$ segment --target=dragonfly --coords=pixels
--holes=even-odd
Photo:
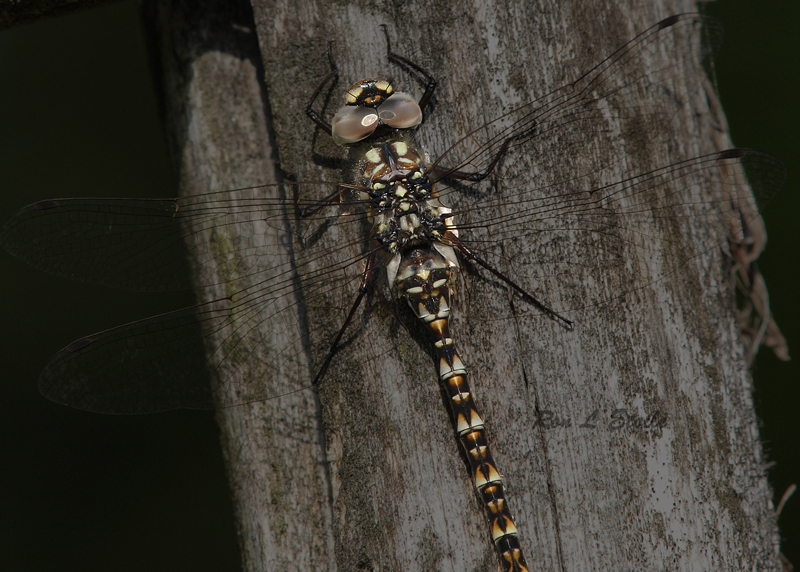
[[[471,477],[489,519],[492,541],[502,567],[519,572],[528,569],[498,472],[448,324],[452,279],[460,267],[470,268],[482,286],[514,300],[518,317],[551,320],[570,330],[586,308],[612,304],[643,287],[628,270],[632,260],[654,268],[651,282],[668,279],[697,255],[684,245],[698,242],[703,253],[739,238],[731,228],[745,228],[780,185],[783,167],[770,156],[753,150],[733,149],[702,156],[675,153],[658,169],[636,170],[637,158],[659,144],[658,137],[702,90],[700,77],[722,34],[715,21],[689,13],[670,18],[641,33],[575,81],[468,132],[433,159],[413,141],[436,86],[431,74],[389,49],[390,61],[418,72],[427,83],[422,98],[399,97],[383,79],[358,83],[346,93],[352,103],[329,123],[311,107],[325,82],[313,93],[308,112],[319,128],[350,149],[350,167],[335,181],[298,181],[171,199],[51,199],[22,208],[0,229],[0,242],[11,253],[38,268],[63,277],[132,290],[153,291],[201,288],[208,299],[194,306],[81,338],[60,351],[45,368],[39,380],[40,391],[51,400],[87,410],[110,413],[145,413],[180,408],[220,408],[276,398],[320,386],[331,363],[347,354],[341,342],[359,328],[358,314],[371,291],[389,292],[386,299],[402,296],[435,337],[439,377],[449,398],[457,436],[472,470]],[[514,156],[534,155],[542,166],[537,174],[515,169]],[[626,144],[599,152],[597,141],[625,135]],[[591,153],[599,158],[591,169],[575,168],[574,158]],[[585,284],[605,282],[604,295],[587,295]],[[533,193],[521,192],[534,176],[539,182]],[[697,225],[710,231],[698,238]]]

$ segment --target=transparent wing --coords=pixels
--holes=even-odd
[[[214,408],[273,398],[305,388],[313,376],[302,355],[312,338],[337,332],[356,294],[369,244],[363,239],[352,241],[346,237],[362,234],[363,212],[344,215],[322,213],[301,219],[296,213],[312,204],[276,197],[286,189],[276,185],[169,200],[107,199],[61,199],[39,202],[19,210],[0,230],[0,242],[9,252],[43,270],[69,278],[134,290],[162,290],[201,287],[206,303],[108,330],[79,340],[64,348],[51,360],[40,377],[40,391],[53,400],[84,409],[116,413],[135,413],[179,408]],[[331,183],[305,183],[296,191],[324,197],[339,186]],[[306,305],[325,304],[325,310],[309,332],[303,316]],[[338,235],[337,240],[321,240],[322,235]],[[294,243],[301,245],[302,252],[295,253]]]
[[[595,176],[575,177],[523,193],[512,185],[495,184],[489,199],[458,202],[452,216],[460,239],[483,259],[496,266],[524,290],[564,317],[574,319],[583,308],[607,304],[669,276],[695,257],[718,248],[728,241],[744,243],[749,225],[780,188],[785,178],[785,167],[772,156],[755,150],[734,149],[693,158],[602,185]],[[539,313],[535,307],[518,305],[519,312]]]
[[[236,282],[248,276],[251,283],[257,281],[259,273],[271,273],[286,262],[279,258],[297,233],[300,240],[312,235],[322,224],[347,225],[359,217],[337,220],[331,212],[300,220],[296,213],[315,202],[284,199],[285,186],[278,184],[172,199],[83,198],[44,200],[20,209],[0,230],[0,243],[10,253],[38,269],[68,279],[136,291],[165,291],[190,289]],[[321,196],[339,188],[336,183],[319,182],[293,185],[293,192]]]
[[[508,145],[505,162],[510,164],[515,153],[523,153],[534,158],[538,172],[565,179],[595,171],[598,165],[611,169],[629,155],[634,155],[662,133],[679,111],[701,95],[704,73],[721,45],[722,27],[715,19],[698,14],[684,14],[671,17],[641,33],[572,83],[506,113],[466,134],[436,160],[438,173],[454,170],[465,172],[483,172],[491,165],[503,148]],[[624,149],[608,145],[607,141],[624,141]],[[592,157],[592,162],[574,160]],[[526,173],[527,178],[536,177],[537,173]]]
[[[315,205],[291,198],[332,196],[339,186],[329,183],[299,183],[246,189],[173,200],[79,199],[45,201],[22,209],[0,231],[0,241],[7,250],[43,270],[66,277],[135,290],[160,290],[203,286],[203,304],[124,326],[76,341],[53,357],[39,381],[43,393],[56,401],[95,411],[131,413],[170,409],[221,407],[272,398],[303,389],[313,377],[313,366],[305,361],[309,346],[326,351],[355,301],[366,258],[373,248],[362,204],[349,204],[347,209],[321,208],[305,219],[297,216],[301,209]],[[641,133],[660,133],[701,89],[699,73],[718,43],[720,32],[715,23],[695,14],[671,18],[640,35],[573,84],[510,112],[458,140],[435,164],[439,193],[452,211],[459,236],[487,261],[553,309],[570,315],[583,307],[607,303],[644,286],[632,265],[647,265],[650,281],[661,280],[694,256],[741,234],[782,183],[783,167],[769,155],[740,149],[692,159],[678,156],[661,169],[638,171],[634,166],[653,142]],[[506,152],[488,180],[472,184],[454,182],[442,174],[449,170],[481,172],[492,166],[504,146]],[[515,157],[535,157],[536,173],[518,168]],[[596,299],[586,298],[586,284],[604,284]],[[606,152],[599,142],[610,137],[622,142]],[[708,230],[701,237],[689,226]]]
[[[718,21],[695,13],[669,17],[635,37],[573,83],[508,112],[465,135],[437,159],[430,170],[442,201],[452,209],[452,222],[466,245],[529,293],[560,314],[574,317],[580,308],[604,304],[669,275],[686,262],[728,240],[742,240],[745,229],[781,186],[786,173],[782,164],[764,153],[739,149],[693,158],[690,149],[666,145],[660,140],[679,115],[700,107],[708,86],[704,75],[721,43],[722,31]],[[598,299],[587,298],[586,284],[604,284]],[[467,174],[490,172],[485,181],[470,184]],[[692,225],[706,228],[703,237],[691,233]],[[634,271],[633,265],[648,264],[647,272]],[[650,170],[638,166],[660,163],[664,166]],[[516,308],[535,313],[534,307],[521,305]]]

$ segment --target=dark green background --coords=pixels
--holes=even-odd
[[[706,12],[721,20],[725,28],[725,40],[716,68],[720,94],[734,142],[737,146],[758,148],[772,153],[785,163],[788,173],[786,185],[764,212],[769,238],[768,248],[758,261],[769,290],[771,307],[776,320],[788,341],[790,351],[800,356],[800,229],[800,200],[800,144],[798,138],[800,131],[800,33],[800,3],[795,0],[768,1],[726,0],[709,4]],[[800,365],[797,361],[781,362],[768,350],[762,349],[754,366],[755,398],[761,436],[768,461],[775,463],[769,472],[775,506],[790,484],[800,482]],[[785,507],[780,519],[783,552],[796,566],[800,564],[800,495],[796,495]]]
[[[2,285],[0,363],[0,568],[7,570],[63,571],[70,570],[235,570],[239,564],[231,507],[212,412],[179,412],[137,417],[93,415],[56,405],[39,396],[34,381],[48,358],[64,345],[83,335],[181,306],[187,299],[181,296],[132,294],[56,279],[31,269],[0,250]],[[9,217],[17,207],[40,199],[67,196],[168,196],[175,193],[135,3],[126,2],[0,32],[0,222]],[[712,6],[708,11],[724,21],[727,39],[717,66],[718,82],[735,144],[771,151],[788,165],[789,178],[786,186],[765,213],[771,243],[759,262],[770,291],[773,311],[793,350],[800,339],[797,279],[800,260],[800,227],[797,222],[800,169],[798,94],[800,90],[800,3],[735,0]],[[800,379],[796,363],[781,363],[764,350],[755,366],[756,400],[766,452],[776,464],[770,474],[777,499],[800,475],[795,443],[800,441]],[[781,519],[785,555],[800,564],[800,497],[789,502]]]

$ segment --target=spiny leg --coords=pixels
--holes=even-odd
[[[313,381],[313,385],[319,385],[337,350],[339,343],[362,301],[369,288],[373,273],[375,258],[378,251],[372,251],[368,257],[361,281],[358,295],[349,312],[348,315],[333,342],[326,358],[319,370]]]
[[[447,242],[458,249],[469,261],[474,262],[481,266],[508,285],[522,296],[524,300],[531,304],[552,319],[560,323],[569,330],[573,330],[573,322],[567,319],[545,305],[490,264],[478,256],[458,238],[449,233],[447,235]]]
[[[426,88],[418,103],[420,110],[424,112],[432,97],[436,87],[437,83],[432,74],[417,64],[408,59],[403,56],[396,54],[391,51],[391,46],[387,26],[384,24],[381,25],[385,36],[387,45],[387,57],[391,60],[407,66],[416,71],[425,77],[427,81]]]
[[[299,212],[300,218],[306,218],[315,214],[325,207],[330,206],[341,200],[342,194],[345,190],[340,187],[335,191],[322,199],[312,206],[301,209]]]
[[[452,179],[471,182],[479,182],[484,180],[490,175],[507,152],[510,145],[516,141],[524,140],[534,136],[536,132],[537,122],[532,119],[529,126],[518,134],[507,137],[502,143],[499,150],[495,154],[488,166],[483,171],[477,172],[467,172],[459,170],[457,167],[450,168],[444,167],[438,164],[438,160],[430,166],[428,173],[436,182],[443,179]],[[469,133],[456,143],[456,145],[468,137],[472,136],[473,133]]]
[[[306,218],[315,214],[324,208],[339,203],[343,203],[345,193],[356,191],[366,192],[366,188],[356,185],[351,185],[342,183],[338,185],[336,190],[318,201],[312,206],[304,208],[299,211],[299,216],[302,218]]]
[[[506,153],[509,146],[513,142],[514,137],[505,140],[501,147],[485,170],[481,172],[466,172],[453,168],[449,169],[436,164],[432,166],[429,172],[436,181],[443,179],[452,179],[471,182],[479,182],[488,177],[502,158]]]
[[[313,105],[319,95],[327,83],[338,76],[338,69],[332,55],[332,42],[328,42],[328,49],[327,49],[329,61],[331,68],[331,72],[322,80],[313,93],[307,105],[306,112],[307,116],[330,136],[332,134],[331,125],[318,113],[313,109]]]

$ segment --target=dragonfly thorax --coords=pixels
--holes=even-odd
[[[373,224],[373,236],[384,249],[393,255],[417,246],[441,240],[447,229],[445,214],[449,212],[440,202],[433,189],[433,184],[425,173],[424,159],[418,149],[404,141],[394,140],[368,149],[360,165],[361,182],[369,187],[370,218]]]
[[[428,169],[424,155],[418,148],[404,138],[389,138],[368,147],[358,165],[357,183],[368,189],[363,195],[369,204],[369,218],[373,226],[372,237],[391,258],[386,270],[389,284],[394,284],[399,268],[413,259],[420,263],[419,252],[432,252],[431,256],[444,260],[447,267],[452,269],[458,266],[455,255],[447,236],[457,236],[456,230],[451,228],[452,222],[449,209],[441,203],[428,176]]]

